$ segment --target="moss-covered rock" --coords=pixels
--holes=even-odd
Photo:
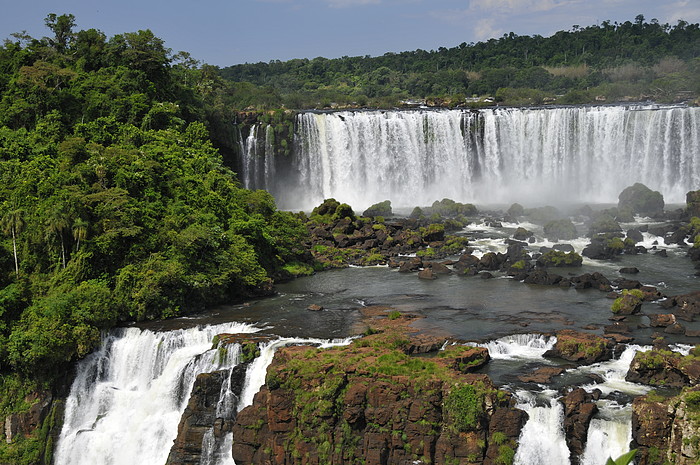
[[[574,224],[568,219],[560,219],[556,220],[551,220],[544,225],[544,236],[548,239],[553,241],[566,240],[571,240],[578,237],[578,233]]]
[[[686,212],[688,216],[693,217],[700,217],[700,189],[695,191],[689,191],[686,195]]]
[[[549,357],[558,357],[569,361],[589,364],[605,360],[612,358],[612,349],[614,345],[611,341],[596,335],[581,332],[573,330],[562,330],[556,333],[557,341],[553,349],[544,354]]]
[[[637,313],[641,310],[641,306],[644,299],[644,293],[638,289],[624,289],[620,297],[616,298],[611,307],[611,311],[616,314],[625,315],[631,315]]]
[[[393,215],[392,207],[390,200],[387,200],[374,204],[364,211],[362,215],[366,217],[374,217],[378,216],[385,217],[389,217]]]
[[[639,183],[635,184],[626,188],[619,194],[618,209],[623,210],[628,210],[635,214],[639,214],[651,216],[658,216],[663,214],[664,202],[663,195],[657,191],[653,191],[643,184]]]
[[[577,267],[582,265],[583,258],[577,252],[565,252],[554,250],[548,251],[537,259],[537,265],[545,267]]]

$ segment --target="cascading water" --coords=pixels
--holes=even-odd
[[[272,183],[271,177],[276,161],[265,156],[264,166],[247,163],[256,173],[244,173],[244,179],[262,178],[268,173],[265,185],[255,185],[272,191],[284,209],[309,209],[330,196],[360,209],[387,198],[396,206],[428,205],[445,197],[464,202],[490,203],[503,202],[551,202],[553,198],[568,202],[615,202],[621,190],[637,181],[663,193],[667,202],[683,203],[686,192],[700,184],[700,108],[652,106],[605,106],[540,109],[488,109],[476,111],[448,110],[370,111],[299,114],[297,119],[293,160],[287,172],[276,171],[285,178],[283,183]]]
[[[60,465],[102,464],[125,465],[165,463],[177,431],[178,424],[187,402],[193,384],[198,374],[228,368],[237,362],[236,357],[220,357],[219,351],[210,349],[213,336],[222,333],[248,333],[260,330],[248,324],[231,323],[220,325],[159,333],[133,328],[113,330],[104,340],[100,349],[78,364],[78,372],[66,402],[65,421],[57,446],[55,464]]]
[[[557,340],[555,336],[546,336],[538,334],[518,334],[497,339],[484,344],[478,345],[488,349],[490,357],[494,359],[541,359],[545,352],[553,348]]]
[[[519,391],[515,393],[518,400],[516,407],[527,412],[529,418],[522,431],[519,440],[519,444],[514,463],[516,465],[565,465],[570,463],[569,457],[570,453],[566,443],[563,428],[563,405],[554,398],[556,391],[546,391],[537,394],[527,391]]]
[[[261,329],[247,324],[229,323],[167,332],[155,332],[133,328],[113,330],[104,340],[99,350],[78,364],[78,372],[66,403],[65,420],[56,450],[55,465],[80,465],[84,464],[125,465],[165,463],[176,436],[179,422],[198,374],[220,370],[230,370],[239,363],[240,347],[234,344],[224,352],[211,348],[213,337],[222,333],[253,333]],[[266,371],[277,349],[290,344],[306,344],[324,347],[350,344],[352,338],[333,340],[298,338],[280,338],[262,346],[260,355],[248,367],[242,392],[236,395],[230,387],[230,372],[222,386],[216,412],[216,418],[230,419],[240,410],[251,403],[254,395],[264,383]],[[222,439],[216,438],[212,429],[204,435],[201,460],[202,465],[233,465],[231,454],[232,437],[229,433]]]

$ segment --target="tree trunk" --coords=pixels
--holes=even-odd
[[[19,276],[18,259],[16,243],[15,229],[13,226],[12,230],[13,248],[16,274],[17,278]]]

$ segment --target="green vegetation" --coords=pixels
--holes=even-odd
[[[391,204],[390,200],[386,200],[381,202],[374,204],[364,211],[362,215],[366,217],[390,217],[393,213]]]
[[[280,108],[391,107],[416,98],[430,105],[465,106],[479,107],[490,104],[477,96],[491,96],[498,102],[515,105],[540,105],[544,103],[572,104],[652,99],[659,101],[672,101],[696,98],[700,91],[696,77],[700,66],[697,56],[700,39],[700,26],[680,20],[676,25],[663,24],[654,19],[647,21],[639,14],[634,20],[620,23],[608,21],[585,27],[577,25],[548,37],[505,34],[500,38],[478,43],[463,43],[455,47],[388,53],[378,57],[360,56],[355,57],[300,59],[234,65],[219,71],[233,91],[227,96],[233,107],[242,109],[254,104],[259,108]]]
[[[95,29],[75,31],[75,19],[70,15],[49,15],[47,23],[53,36],[37,39],[17,33],[0,47],[0,305],[0,416],[30,408],[21,401],[28,391],[50,387],[55,379],[69,371],[67,365],[91,352],[100,343],[100,332],[124,321],[163,318],[200,310],[208,306],[268,293],[275,278],[296,267],[305,269],[303,244],[308,233],[298,218],[276,209],[273,198],[266,192],[241,190],[234,173],[227,167],[213,141],[220,140],[231,116],[218,104],[223,82],[210,67],[198,68],[185,52],[173,55],[150,30],[121,34],[109,38]],[[1,452],[13,463],[34,462],[43,449],[33,447],[32,438],[24,438]]]
[[[397,310],[392,310],[387,316],[388,319],[391,320],[395,320],[401,317],[401,313]]]
[[[537,260],[538,265],[556,267],[577,267],[582,265],[583,258],[577,252],[566,252],[554,250],[549,250]]]
[[[641,304],[644,298],[644,295],[642,291],[638,289],[632,289],[630,290],[624,289],[620,297],[616,298],[611,307],[611,311],[616,314],[622,312],[628,314],[636,307]]]
[[[445,408],[450,416],[457,431],[463,432],[470,431],[477,427],[484,412],[484,397],[482,392],[473,385],[469,384],[462,384],[454,387],[445,399]]]
[[[627,465],[631,463],[635,456],[637,451],[635,448],[614,460],[610,457],[606,463],[606,465]]]

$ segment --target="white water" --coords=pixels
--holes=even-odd
[[[181,415],[186,406],[192,386],[198,374],[228,368],[237,361],[229,357],[220,360],[218,350],[211,350],[211,342],[216,333],[248,333],[260,330],[247,324],[232,323],[220,325],[159,333],[133,328],[114,330],[104,340],[99,350],[78,364],[77,375],[66,403],[65,422],[57,445],[55,465],[145,465],[165,463],[176,434]]]
[[[497,339],[484,344],[478,344],[479,346],[487,348],[492,359],[542,359],[545,352],[553,348],[557,340],[555,336],[546,336],[538,334],[518,334]]]
[[[606,402],[600,401],[598,405],[600,412],[600,418],[595,418],[591,420],[587,437],[586,447],[581,458],[581,465],[604,465],[609,457],[616,458],[629,451],[629,446],[632,439],[631,416],[631,405],[620,406],[613,402]]]
[[[445,197],[464,202],[545,204],[559,198],[559,203],[586,202],[616,203],[618,194],[627,186],[639,181],[662,193],[668,203],[683,203],[686,192],[700,185],[700,108],[650,106],[605,106],[540,109],[489,109],[477,111],[446,110],[337,112],[320,114],[306,113],[298,115],[292,166],[284,175],[284,187],[271,179],[272,167],[278,163],[268,152],[263,155],[266,160],[257,164],[246,161],[243,170],[254,169],[256,174],[245,172],[244,179],[257,179],[274,194],[283,208],[308,210],[331,196],[358,209],[389,198],[395,207],[425,206]],[[247,161],[253,144],[247,143],[243,155]]]
[[[537,394],[527,391],[519,391],[515,393],[518,400],[516,407],[528,412],[529,418],[522,430],[517,451],[514,462],[515,465],[565,465],[570,464],[569,458],[570,454],[565,440],[563,428],[563,406],[554,396],[556,391],[546,391],[540,394],[543,398],[538,401]]]

